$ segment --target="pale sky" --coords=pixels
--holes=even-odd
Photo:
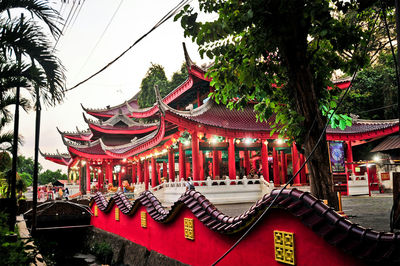
[[[40,140],[40,148],[42,152],[55,153],[57,149],[62,153],[67,151],[56,129],[57,125],[62,131],[76,131],[76,125],[82,130],[88,128],[83,119],[81,103],[86,107],[93,108],[103,108],[108,105],[112,106],[122,103],[130,98],[139,91],[141,81],[152,62],[164,66],[168,78],[179,69],[184,59],[182,42],[185,42],[189,53],[193,61],[200,65],[210,60],[201,60],[197,50],[197,45],[184,38],[180,22],[174,22],[172,18],[150,34],[112,66],[96,77],[72,91],[68,92],[63,103],[56,107],[43,107]],[[92,74],[101,68],[127,48],[146,32],[180,1],[172,1],[154,0],[140,1],[124,0],[119,10],[104,36],[84,67],[84,64],[118,6],[121,0],[86,0],[74,25],[68,29],[60,40],[57,47],[59,57],[67,70],[67,87],[69,88]],[[35,115],[32,110],[28,115],[22,111],[20,122],[20,133],[24,136],[25,144],[19,148],[19,153],[28,157],[33,157],[34,147],[34,131]],[[43,159],[40,155],[39,161],[44,168],[53,170],[60,169],[65,173],[67,168]],[[72,7],[71,0],[67,7],[67,11]],[[66,17],[68,12],[61,12]]]

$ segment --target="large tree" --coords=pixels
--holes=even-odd
[[[272,0],[229,0],[225,1],[199,0],[199,8],[201,12],[212,13],[214,20],[205,22],[198,21],[198,14],[193,7],[186,6],[176,18],[181,20],[181,24],[185,31],[185,36],[190,36],[198,44],[201,55],[205,54],[214,60],[214,64],[208,72],[215,90],[212,96],[218,102],[222,102],[230,107],[241,108],[249,101],[256,100],[260,103],[254,106],[258,116],[262,121],[276,113],[275,130],[295,142],[308,157],[315,146],[315,152],[308,164],[310,173],[311,192],[319,198],[327,199],[332,206],[337,207],[337,200],[331,176],[324,128],[330,108],[335,107],[335,103],[326,88],[333,85],[331,81],[333,72],[339,69],[350,74],[368,61],[363,52],[368,43],[370,33],[375,24],[373,19],[377,13],[373,6],[376,1]],[[231,101],[234,97],[239,97],[239,101]],[[318,140],[322,134],[322,141],[317,145]]]
[[[141,83],[139,96],[138,97],[138,102],[141,108],[150,107],[156,102],[156,98],[154,92],[154,86],[157,85],[160,89],[160,93],[163,98],[165,96],[181,84],[186,80],[188,76],[187,67],[185,63],[182,64],[180,70],[173,73],[171,80],[170,82],[165,73],[164,67],[158,64],[154,64],[152,63]]]

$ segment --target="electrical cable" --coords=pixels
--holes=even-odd
[[[75,16],[76,12],[79,8],[80,2],[78,2],[78,6],[77,4],[73,12],[71,17],[66,25],[64,33],[65,32],[67,32],[71,24],[72,20],[74,20],[76,16],[76,14]]]
[[[83,0],[82,3],[79,8],[77,15],[75,17],[74,21],[72,23],[71,28],[73,28],[73,25],[74,27],[76,21],[79,16],[83,6],[84,6],[84,5],[86,1],[87,0]]]
[[[393,107],[398,105],[397,103],[395,104],[389,105],[377,108],[367,110],[356,113],[356,114],[360,114],[363,113],[375,111],[388,108]]]
[[[385,11],[386,9],[382,1],[382,0],[380,1],[384,20],[385,28],[387,33],[387,37],[388,37],[392,55],[394,62],[395,69],[396,73],[396,79],[398,91],[398,95],[400,91],[400,81],[399,76],[398,65],[393,46],[388,25]],[[397,216],[396,221],[394,216],[395,212],[395,208],[399,206],[398,205],[400,198],[400,194],[398,194],[396,199],[394,201],[391,209],[389,222],[390,224],[390,231],[393,232],[398,223],[400,219],[400,215]],[[400,116],[399,118],[399,124],[400,122]],[[398,96],[398,101],[399,99],[399,94]],[[400,103],[398,102],[396,105]]]
[[[66,25],[67,24],[72,13],[72,9],[73,10],[75,5],[77,1],[74,1],[72,6],[69,12],[66,20],[61,31],[60,35],[57,40],[53,48],[53,52],[55,50],[64,32]]]
[[[247,236],[252,229],[256,226],[275,203],[284,190],[294,179],[298,175],[308,162],[311,158],[322,140],[333,116],[339,108],[344,100],[350,89],[358,71],[361,65],[358,64],[355,71],[352,76],[352,78],[349,85],[340,99],[337,105],[333,110],[329,117],[320,136],[315,145],[299,169],[286,183],[279,191],[277,195],[276,195],[268,206],[257,219],[245,232],[225,253],[211,265],[214,266],[220,262],[224,258]],[[370,40],[372,34],[372,30],[371,30],[366,47],[367,47]],[[374,26],[379,16],[379,12],[375,19]],[[363,52],[366,53],[367,49]]]
[[[74,86],[70,88],[65,90],[65,92],[70,91],[76,88],[99,74],[105,70],[113,64],[122,57],[138,43],[146,37],[153,31],[156,29],[178,12],[183,6],[191,2],[193,0],[182,0],[181,2],[172,9],[165,15],[147,32],[139,38],[130,46],[118,56],[111,61],[102,68],[87,78],[82,81],[78,83]]]
[[[86,59],[84,63],[78,72],[79,73],[83,72],[82,71],[85,67],[91,57],[96,49],[103,38],[109,27],[113,21],[115,17],[115,16],[118,12],[123,2],[123,0],[121,0],[117,8],[114,12],[111,18],[103,31],[101,35],[97,41],[95,45],[92,49],[90,53]]]

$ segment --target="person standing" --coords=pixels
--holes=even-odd
[[[191,180],[191,177],[188,177],[186,184],[185,182],[186,190],[186,191],[191,190],[195,190],[195,188]]]
[[[68,199],[69,195],[69,191],[67,187],[66,189],[65,187],[64,196],[66,200],[69,200],[69,197]]]

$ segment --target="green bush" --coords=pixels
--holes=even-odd
[[[92,249],[92,252],[101,263],[110,264],[111,264],[113,253],[111,247],[108,243],[104,242],[99,242],[101,243],[95,243]]]
[[[0,213],[0,252],[1,256],[0,265],[28,265],[35,261],[36,253],[34,247],[30,244],[25,245],[21,240],[16,237],[14,237],[15,233],[10,231],[9,231],[7,223],[7,215],[3,213]],[[33,249],[33,252],[27,252],[27,249]]]

